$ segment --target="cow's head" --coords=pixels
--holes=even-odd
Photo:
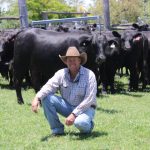
[[[114,31],[112,32],[106,33],[108,44],[106,48],[105,49],[105,53],[106,57],[118,56],[120,54],[121,48],[121,36],[118,32]]]
[[[105,39],[101,39],[103,38],[99,36],[100,35],[93,33],[95,34],[92,34],[86,31],[87,32],[80,32],[79,38],[78,36],[77,39],[73,40],[74,39],[70,39],[73,41],[68,43],[70,43],[73,44],[69,46],[71,46],[75,45],[80,52],[86,52],[88,57],[87,63],[90,64],[96,63],[100,63],[104,61],[105,61],[104,49],[105,43]],[[101,44],[102,42],[100,41],[103,41],[103,44]]]
[[[68,32],[69,31],[69,27],[68,27],[64,25],[59,25],[55,30],[58,32]]]
[[[12,30],[14,31],[4,32],[2,37],[3,37],[0,41],[0,55],[3,62],[8,62],[13,59],[14,45],[14,41],[16,37],[19,33],[21,31],[15,30],[16,31]]]
[[[79,43],[78,48],[80,52],[86,52],[89,58],[90,56],[91,51],[90,51],[92,43],[92,35],[86,32],[85,31],[85,35],[84,33],[79,36],[78,41],[78,45]]]
[[[3,44],[3,40],[4,39],[0,38],[0,54],[3,50],[2,46]]]
[[[133,50],[134,46],[142,42],[142,36],[143,38],[142,33],[140,33],[136,31],[126,31],[122,34],[121,38],[122,42],[122,46],[123,50],[128,51],[128,52]]]
[[[132,27],[135,27],[133,28],[139,31],[148,31],[149,29],[149,25],[147,24],[141,25],[141,26],[135,23],[134,24],[133,22]]]
[[[14,39],[8,39],[5,41],[4,42],[2,45],[2,48],[3,50],[1,54],[1,56],[3,60],[3,61],[7,62],[11,60],[12,60],[13,56],[14,46]]]
[[[107,47],[108,43],[106,36],[102,34],[97,33],[93,33],[93,42],[94,48],[96,51],[96,59],[95,60],[97,64],[99,64],[103,63],[106,59],[106,57],[104,52],[106,47]]]
[[[0,40],[0,63],[2,61],[3,53],[4,53],[3,44],[5,43],[5,39],[1,37]]]

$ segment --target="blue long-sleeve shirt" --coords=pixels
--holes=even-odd
[[[69,103],[70,105],[75,106],[75,110],[74,108],[73,113],[77,116],[93,105],[97,106],[96,105],[96,98],[97,88],[97,84],[96,80],[95,75],[92,71],[82,66],[81,65],[79,72],[76,76],[74,80],[72,81],[70,77],[69,69],[67,68],[62,69],[56,72],[54,76],[50,79],[48,81],[41,89],[36,95],[40,100],[43,100],[46,96],[50,94],[54,94],[59,90],[61,95],[63,99]]]

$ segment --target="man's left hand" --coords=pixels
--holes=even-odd
[[[65,124],[69,126],[73,124],[75,120],[75,118],[76,118],[74,114],[71,114],[66,118],[65,123]]]

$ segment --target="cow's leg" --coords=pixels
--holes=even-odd
[[[128,68],[126,66],[125,68],[125,75],[128,76],[129,74]]]
[[[120,68],[121,72],[121,77],[122,77],[124,73],[123,72],[123,67]]]
[[[23,78],[19,77],[21,78],[17,78],[15,75],[14,78],[14,83],[16,91],[17,99],[18,103],[20,104],[24,104],[24,103],[21,92],[21,87]]]
[[[114,76],[112,76],[110,80],[110,90],[111,94],[114,94],[115,93],[114,82]]]
[[[14,86],[13,77],[13,71],[11,70],[9,70],[9,86],[12,87]]]
[[[141,78],[142,82],[142,90],[146,89],[146,86],[148,82],[148,80],[144,79],[146,78],[142,76],[142,80]]]
[[[107,73],[109,76],[109,80],[110,90],[111,94],[114,94],[115,92],[114,84],[114,80],[117,69],[117,65],[113,64],[115,65],[110,64],[110,69],[108,70],[111,70]],[[121,67],[121,69],[122,69],[122,68]]]
[[[41,86],[41,82],[39,81],[41,81],[41,77],[40,73],[33,69],[32,71],[31,69],[31,75],[32,85],[36,93],[40,90]]]
[[[14,85],[16,90],[17,100],[19,104],[24,104],[24,103],[21,91],[22,84],[25,74],[26,70],[24,69],[26,68],[23,64],[19,63],[16,63],[15,61],[13,68],[14,72],[13,70],[14,80]]]
[[[143,66],[141,70],[142,70],[142,74],[141,72],[142,76],[142,89],[145,89],[147,84],[148,84],[149,80],[148,75],[149,69],[147,60],[143,62]]]
[[[144,39],[144,43],[143,44],[144,48],[143,49],[143,57],[142,70],[141,68],[143,76],[142,89],[145,89],[147,84],[148,84],[149,80],[148,76],[149,68],[149,64],[148,66],[149,62],[149,40],[147,38],[143,37]]]
[[[13,79],[14,81],[13,77],[14,79],[13,73],[13,63],[12,59],[9,63],[8,73],[9,75],[9,85],[10,87],[14,87],[14,82]]]
[[[120,79],[123,75],[123,67],[119,67],[117,70],[117,72],[120,77]]]
[[[101,82],[100,76],[98,72],[96,76],[97,86],[97,97],[99,97],[100,93],[99,86]]]
[[[31,82],[31,78],[28,70],[25,74],[25,82],[26,86],[30,86],[29,87],[32,85]]]
[[[106,83],[102,83],[102,90],[101,91],[103,95],[107,94],[108,86]]]
[[[108,87],[107,83],[107,79],[106,68],[106,63],[105,63],[101,64],[101,66],[99,68],[100,78],[102,87],[101,92],[103,94],[107,94]]]
[[[130,76],[129,87],[129,91],[133,91],[133,90],[137,91],[138,89],[138,74],[136,68],[135,66],[134,68],[134,64],[130,69],[129,67],[130,72]]]
[[[142,83],[142,89],[143,91],[146,87],[147,82],[146,77],[146,75],[142,67],[140,65],[140,69],[138,70],[140,70],[138,76],[139,82]]]

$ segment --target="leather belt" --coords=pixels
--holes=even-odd
[[[96,109],[96,106],[95,105],[91,105],[92,108],[95,109]]]

